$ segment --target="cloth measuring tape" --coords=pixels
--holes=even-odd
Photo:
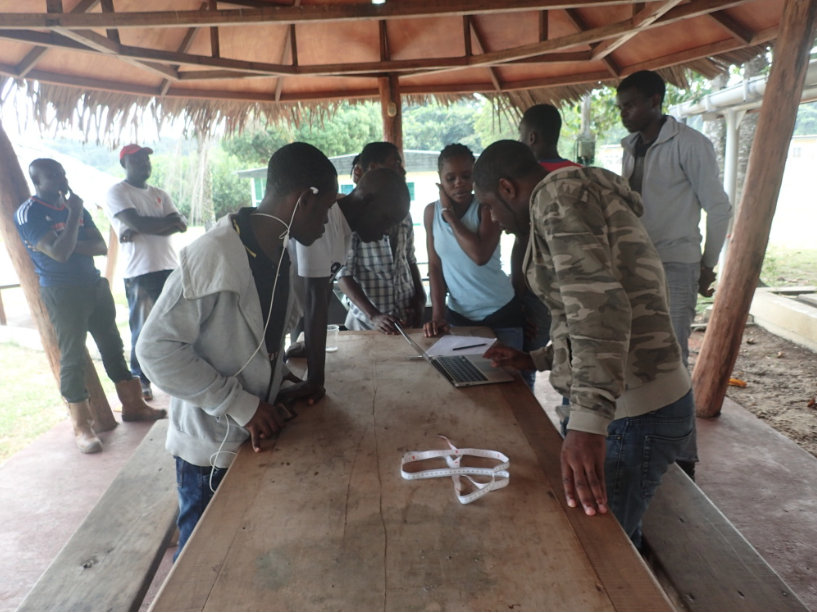
[[[468,504],[478,499],[491,491],[506,487],[509,483],[509,458],[500,452],[489,450],[467,448],[459,449],[446,437],[438,434],[451,448],[446,450],[413,451],[405,453],[401,462],[401,474],[403,479],[408,480],[426,479],[450,476],[453,482],[457,498],[461,504]],[[427,470],[415,472],[407,472],[405,468],[407,464],[439,457],[444,458],[449,468]],[[493,459],[501,462],[492,468],[467,467],[461,466],[461,459],[465,456],[472,456]],[[465,478],[476,488],[473,492],[463,495],[461,477]],[[481,476],[490,477],[490,481],[486,483],[480,483],[474,480],[471,476]]]

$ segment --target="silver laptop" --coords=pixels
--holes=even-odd
[[[462,387],[514,381],[514,377],[503,369],[492,366],[490,360],[477,355],[453,356],[439,356],[431,357],[405,332],[399,324],[394,325],[405,339],[418,353],[422,357],[433,366],[456,387]]]

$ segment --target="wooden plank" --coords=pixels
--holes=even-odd
[[[545,414],[542,408],[538,406],[540,414],[524,409],[529,402],[530,390],[520,386],[503,386],[502,391],[532,449],[536,455],[550,485],[550,492],[558,501],[590,560],[616,610],[631,611],[652,611],[657,606],[671,610],[672,606],[658,583],[649,571],[614,517],[610,514],[588,517],[580,508],[568,508],[564,495],[561,477],[560,452],[563,438],[555,429],[549,419],[541,420]],[[621,542],[625,542],[633,555],[620,557],[609,556],[610,548],[622,547]]]
[[[632,19],[633,25],[633,29],[625,35],[615,39],[608,39],[597,45],[594,49],[593,58],[598,59],[605,58],[616,49],[647,29],[654,23],[677,6],[683,0],[668,0],[651,8],[645,8],[635,14]]]
[[[562,507],[539,456],[529,444],[520,414],[542,429],[553,427],[523,382],[456,390],[425,362],[409,362],[410,347],[400,338],[371,333],[342,333],[337,353],[327,355],[328,393],[324,401],[306,409],[281,433],[272,451],[256,454],[244,446],[152,606],[154,610],[250,610],[271,605],[280,610],[611,610],[615,608],[607,586],[594,569]],[[443,448],[437,433],[446,434],[458,446],[496,449],[511,456],[511,485],[464,507],[456,501],[450,479],[407,481],[400,479],[400,459],[405,451]],[[618,568],[650,576],[620,529],[597,545]],[[655,591],[648,596],[633,594],[650,610],[668,609],[668,601]],[[597,524],[616,527],[615,520],[598,518]],[[512,386],[525,394],[507,396]]]
[[[652,554],[665,572],[690,611],[807,611],[806,607],[752,546],[694,483],[673,464],[665,475],[644,519],[644,538]]]
[[[709,13],[709,17],[718,23],[732,36],[745,45],[749,44],[755,34],[753,31],[739,23],[721,10],[720,12]]]
[[[174,459],[165,449],[168,420],[156,422],[120,473],[20,606],[19,611],[134,611],[138,609],[173,535],[178,507],[175,476]]]

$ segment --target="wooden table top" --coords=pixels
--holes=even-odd
[[[369,332],[340,334],[338,352],[327,354],[327,398],[312,407],[302,407],[269,451],[256,454],[244,445],[152,606],[155,611],[332,610],[672,610],[669,601],[612,516],[586,517],[581,510],[567,508],[561,491],[559,459],[560,437],[539,404],[522,381],[455,389],[426,362],[406,359],[413,352],[403,338]],[[510,485],[465,506],[456,501],[451,478],[404,481],[399,470],[404,452],[446,448],[438,434],[445,434],[456,446],[498,450],[510,458]],[[426,347],[433,343],[416,330],[412,336]]]

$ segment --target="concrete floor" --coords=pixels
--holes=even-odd
[[[817,609],[817,584],[814,580],[817,555],[817,460],[735,403],[728,401],[719,420],[698,420],[701,461],[698,484],[812,610]],[[42,573],[84,519],[150,427],[145,424],[122,424],[112,432],[103,434],[104,453],[84,457],[75,449],[69,422],[65,420],[0,467],[0,611],[14,611]],[[548,411],[560,399],[543,380],[537,386],[537,396]],[[142,609],[148,605],[170,567],[173,549],[169,550]],[[167,396],[158,396],[154,406],[166,406]]]

